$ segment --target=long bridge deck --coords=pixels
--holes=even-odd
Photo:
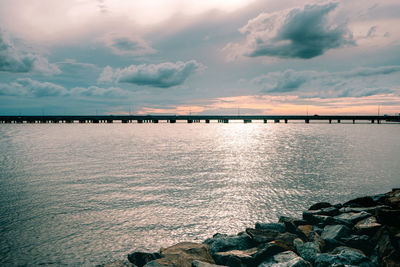
[[[0,116],[0,123],[86,123],[112,123],[116,121],[119,121],[123,123],[130,123],[134,122],[141,123],[156,123],[163,121],[170,123],[176,123],[177,121],[181,121],[189,123],[194,123],[204,121],[206,124],[213,120],[222,123],[229,123],[229,121],[242,121],[245,123],[249,123],[255,120],[260,120],[266,123],[270,121],[277,123],[281,122],[296,121],[303,121],[308,124],[311,121],[327,121],[330,123],[335,122],[339,123],[342,121],[350,121],[354,123],[357,121],[365,121],[373,123],[379,123],[383,121],[388,122],[400,122],[400,113],[399,116],[385,116],[363,115],[316,115],[312,116],[300,115],[58,115],[36,116]]]

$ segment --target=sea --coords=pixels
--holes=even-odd
[[[216,233],[236,234],[258,222],[277,222],[279,216],[301,216],[301,211],[320,200],[338,204],[359,196],[383,193],[400,186],[400,124],[292,123],[254,123],[195,123],[121,124],[0,124],[0,266],[93,266],[124,258],[132,251],[156,251],[182,241],[202,242]]]

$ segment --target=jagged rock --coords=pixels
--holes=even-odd
[[[356,233],[362,235],[362,234],[366,234],[370,235],[377,231],[382,225],[378,223],[376,218],[373,216],[369,217],[368,217],[360,221],[354,226],[354,231],[355,229]]]
[[[369,213],[365,212],[361,211],[363,212],[357,212],[359,213],[353,212],[343,213],[333,218],[337,221],[341,221],[347,224],[352,225],[353,225],[359,221],[366,218],[371,216]]]
[[[315,204],[314,203],[311,207],[310,206],[308,210],[320,210],[320,209],[332,207],[332,205],[330,203],[326,202],[320,202]]]
[[[261,223],[257,222],[255,225],[256,230],[257,229],[270,230],[274,230],[282,233],[286,231],[285,225],[282,223]]]
[[[128,260],[132,263],[139,267],[141,267],[143,266],[149,262],[160,258],[161,257],[160,253],[154,253],[138,252],[134,252],[129,254],[128,255]]]
[[[345,266],[349,265],[365,267],[371,267],[375,266],[361,251],[354,249],[346,247],[338,247],[331,253],[327,253],[317,254],[315,259],[314,266],[318,267],[337,266]]]
[[[224,252],[219,252],[214,254],[215,263],[225,265],[232,267],[244,267],[248,265],[251,265],[253,261],[253,255],[257,253],[257,248],[250,248],[252,249],[244,250],[232,250]]]
[[[295,253],[291,251],[288,251],[277,254],[259,265],[259,267],[309,267],[313,266],[311,264],[300,257]]]
[[[310,213],[316,215],[334,216],[340,214],[339,209],[336,209],[338,208],[331,206],[333,207],[324,208],[316,210],[312,210],[304,211],[306,213]]]
[[[344,225],[326,225],[324,229],[321,236],[323,240],[329,239],[340,240],[341,238],[346,236],[350,234],[351,233],[351,229]]]
[[[297,241],[294,242],[297,254],[298,254],[305,260],[311,263],[313,263],[314,262],[317,255],[317,254],[321,252],[320,247],[316,242],[304,242],[306,243],[300,242],[296,242]]]
[[[297,227],[299,228],[298,229],[306,238],[308,240],[310,235],[313,230],[313,226],[311,225],[301,225]]]
[[[300,225],[304,225],[309,224],[304,220],[295,218],[284,216],[280,216],[279,219],[279,223],[284,223],[286,225],[287,222],[289,222],[295,225],[296,227]]]
[[[267,243],[273,240],[280,234],[278,231],[274,230],[256,229],[248,228],[247,227],[246,232],[251,238],[254,242],[259,243]]]
[[[192,267],[228,267],[223,265],[218,265],[209,263],[196,260],[192,262]]]
[[[260,264],[260,263],[269,258],[275,255],[284,251],[285,251],[285,249],[278,245],[273,243],[268,243],[259,246],[257,251],[253,256],[253,263],[256,265]]]
[[[376,259],[375,260],[379,265],[386,266],[399,266],[400,264],[400,254],[392,243],[390,237],[389,230],[385,227],[381,229],[380,230],[376,235],[377,243],[375,249],[374,255]]]
[[[323,226],[336,223],[335,222],[335,220],[330,216],[314,214],[311,212],[307,211],[303,211],[303,219],[308,223],[306,224],[319,225],[323,225]]]
[[[370,237],[366,235],[360,235],[362,236],[356,235],[350,235],[352,236],[344,237],[341,240],[346,246],[359,249],[365,253],[366,254],[370,254],[373,249],[375,245],[372,241]]]
[[[384,204],[385,204],[393,208],[394,209],[400,209],[400,189],[397,188],[396,190],[396,188],[384,195],[387,197],[384,200]]]
[[[163,266],[186,267],[191,267],[194,260],[198,260],[209,263],[215,263],[211,257],[209,251],[209,246],[205,244],[200,244],[188,242],[183,242],[175,245],[161,250],[161,258],[150,262],[145,265],[146,267],[153,266]]]
[[[287,233],[282,233],[276,236],[275,240],[274,240],[270,243],[273,243],[287,250],[294,250],[294,243],[293,243],[296,238],[298,238],[299,237],[295,234],[290,233],[286,232]]]
[[[400,223],[400,209],[396,210],[389,209],[385,208],[378,208],[376,211],[377,222],[388,225],[395,226],[399,227]]]
[[[100,266],[103,267],[135,267],[135,265],[134,265],[128,261],[126,260],[119,260],[115,261],[108,263],[97,266],[100,267]]]
[[[343,204],[343,206],[348,207],[372,207],[377,205],[378,203],[370,196],[364,196],[366,197],[362,197],[351,200]]]
[[[214,237],[206,240],[202,243],[209,245],[211,255],[212,255],[218,252],[222,252],[230,250],[245,250],[254,247],[255,245],[251,238],[246,234],[231,236],[217,234],[213,236]]]

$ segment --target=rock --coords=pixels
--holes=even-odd
[[[248,228],[247,227],[246,232],[251,238],[254,242],[259,243],[267,243],[273,240],[280,234],[278,231],[274,230],[256,229]]]
[[[285,221],[286,222],[290,222],[296,226],[296,227],[300,225],[304,225],[309,224],[304,220],[298,219],[290,217],[284,216],[280,216],[279,219],[279,223],[284,223],[286,225]]]
[[[233,236],[230,236],[218,234],[213,236],[213,238],[209,238],[202,243],[209,245],[211,255],[216,254],[214,253],[221,252],[231,250],[245,250],[250,248],[255,247],[255,245],[251,238],[246,234]]]
[[[370,217],[368,217],[360,221],[354,226],[354,231],[355,229],[356,233],[360,235],[364,234],[371,235],[375,233],[382,225],[378,223],[376,217],[372,216]]]
[[[263,262],[258,266],[261,267],[311,267],[312,265],[308,262],[303,259],[293,252],[291,251],[287,251],[278,254]]]
[[[390,207],[385,205],[377,205],[379,206],[369,207],[344,207],[340,209],[339,210],[340,213],[346,213],[350,212],[357,213],[363,212],[363,211],[368,213],[372,215],[375,215],[378,208],[389,208],[390,210]]]
[[[388,225],[395,226],[399,227],[400,223],[400,209],[395,210],[384,208],[378,208],[376,211],[377,222]]]
[[[128,255],[128,260],[132,263],[139,267],[141,267],[145,265],[149,262],[160,258],[161,257],[160,253],[154,253],[138,252],[134,252],[129,254]]]
[[[100,266],[103,267],[132,267],[136,266],[134,265],[128,261],[126,260],[116,260],[118,261],[114,261],[110,263],[108,263],[101,265],[97,266],[100,267]]]
[[[286,250],[294,250],[294,243],[293,243],[296,238],[298,238],[299,237],[295,234],[290,233],[286,232],[287,233],[282,233],[277,236],[276,236],[275,240],[270,243],[272,243],[277,245],[285,249]]]
[[[320,202],[315,204],[314,203],[311,207],[310,206],[308,210],[320,210],[320,209],[332,207],[332,205],[330,203],[326,202]]]
[[[319,245],[314,242],[307,242],[305,243],[295,242],[295,246],[297,254],[299,255],[305,260],[311,263],[313,263],[314,262],[317,255],[317,254],[321,252]]]
[[[354,249],[346,247],[338,247],[331,253],[327,253],[317,254],[315,261],[314,266],[318,267],[335,266],[346,266],[348,265],[366,267],[371,267],[375,266],[361,251]]]
[[[162,266],[191,267],[194,260],[197,260],[209,263],[215,263],[211,257],[209,251],[209,246],[205,244],[200,244],[188,242],[183,242],[175,245],[161,250],[161,258],[150,262],[145,265],[146,267],[153,266]]]
[[[337,221],[341,221],[347,224],[352,225],[353,225],[359,221],[368,217],[371,216],[369,213],[365,212],[361,211],[363,212],[357,212],[359,213],[353,212],[343,213],[333,218]]]
[[[303,214],[303,219],[308,223],[306,224],[318,225],[322,225],[324,226],[330,224],[334,224],[335,222],[335,220],[330,216],[314,214],[314,213],[308,211],[304,211]]]
[[[232,250],[224,252],[219,252],[214,254],[214,258],[216,263],[232,267],[244,267],[248,265],[251,265],[253,261],[253,255],[257,253],[257,248],[250,248],[252,249],[244,250]]]
[[[334,216],[339,215],[337,214],[341,214],[340,213],[338,208],[331,206],[333,207],[324,208],[316,210],[312,210],[304,211],[306,213],[310,213],[316,215]]]
[[[257,229],[270,230],[274,230],[282,233],[286,231],[285,225],[282,223],[258,223],[258,221],[255,225],[256,230]]]
[[[298,229],[306,238],[308,240],[310,235],[313,230],[313,226],[311,225],[300,225],[298,228]]]
[[[376,261],[379,265],[384,266],[400,266],[400,254],[392,243],[391,241],[389,232],[385,226],[384,228],[380,229],[376,235],[377,243],[375,250]]]
[[[366,254],[370,254],[372,251],[375,245],[372,241],[370,237],[366,235],[350,235],[352,236],[344,237],[341,240],[346,246],[359,249],[362,251]]]
[[[371,196],[364,196],[366,197],[362,197],[351,200],[343,204],[343,206],[348,207],[372,207],[377,205],[377,204]]]
[[[253,256],[253,261],[254,265],[257,265],[269,258],[275,255],[284,251],[285,251],[285,249],[278,245],[273,243],[268,243],[259,246],[257,251]]]
[[[351,233],[351,229],[344,225],[329,225],[325,226],[324,230],[321,235],[322,239],[327,240],[331,240],[331,239],[339,241],[342,238],[347,236]]]
[[[223,265],[218,265],[209,263],[196,260],[192,262],[192,267],[228,267]]]

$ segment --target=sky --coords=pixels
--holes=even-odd
[[[285,0],[234,0],[230,1],[208,0],[0,0],[0,115],[180,114],[224,114],[231,115],[272,114],[301,115],[308,114],[399,114],[400,108],[400,0],[297,1]]]

